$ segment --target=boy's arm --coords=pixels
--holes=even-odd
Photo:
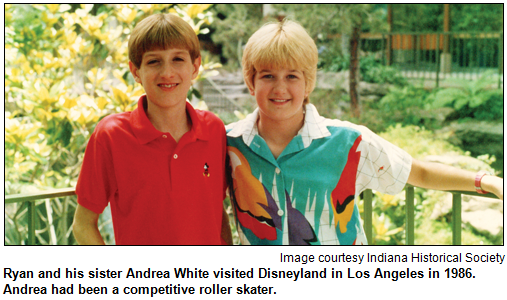
[[[442,164],[427,162],[423,162],[413,159],[411,171],[407,183],[415,186],[429,189],[444,190],[452,190],[475,191],[475,178],[476,174],[472,172],[463,170]],[[503,179],[496,176],[486,175],[481,179],[481,186],[483,190],[494,194],[499,198],[503,200]]]
[[[222,219],[222,223],[221,236],[222,240],[224,241],[226,245],[232,245],[232,235],[230,227],[228,215],[225,209],[225,207],[223,207]]]
[[[105,245],[102,237],[99,232],[97,224],[99,216],[100,215],[78,204],[75,214],[74,221],[72,226],[74,235],[77,241],[81,245]]]

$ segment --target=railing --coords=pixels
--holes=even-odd
[[[66,188],[31,194],[18,194],[5,196],[5,204],[20,203],[27,203],[28,207],[28,212],[27,216],[28,220],[28,236],[27,245],[35,245],[35,218],[36,214],[35,201],[43,199],[50,199],[75,195],[75,188]],[[462,210],[461,205],[461,194],[493,198],[498,198],[492,194],[479,194],[474,192],[458,191],[449,191],[453,194],[452,201],[452,245],[461,245],[461,222],[462,224],[461,214]],[[414,199],[415,187],[407,185],[405,189],[406,195],[406,245],[414,245],[415,218],[414,220],[415,203]],[[372,204],[373,194],[371,190],[364,191],[364,210],[363,217],[365,233],[369,242],[373,240],[373,222],[372,224],[373,209]]]
[[[435,80],[437,88],[440,80],[451,77],[455,77],[467,79],[476,79],[487,70],[494,70],[498,75],[498,88],[502,88],[503,82],[503,32],[435,32],[431,33],[395,33],[361,34],[361,49],[364,53],[373,54],[385,64],[398,67],[407,78],[422,78]]]
[[[23,194],[9,195],[5,196],[5,205],[16,203],[26,203],[27,207],[27,220],[28,234],[27,245],[35,245],[36,219],[36,208],[35,201],[45,199],[50,199],[75,195],[75,188],[64,188],[44,192],[29,194]]]
[[[461,202],[462,198],[461,197],[462,194],[492,198],[498,198],[493,194],[479,194],[474,192],[460,191],[448,191],[452,193],[452,245],[461,245],[461,226],[462,220],[461,215],[462,211]],[[415,187],[407,185],[405,189],[406,197],[406,218],[405,229],[406,245],[414,245],[415,229],[415,220],[414,216],[415,206],[414,196],[415,192]],[[364,209],[363,220],[365,233],[369,242],[371,243],[373,236],[373,225],[372,220],[373,212],[372,201],[373,195],[371,190],[366,190],[364,193]]]

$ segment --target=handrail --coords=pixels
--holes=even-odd
[[[75,195],[75,188],[68,188],[55,189],[37,193],[5,195],[5,204],[22,203],[26,202],[28,206],[28,245],[35,245],[35,200],[58,198]],[[461,208],[462,194],[499,199],[493,194],[479,194],[475,192],[461,191],[444,191],[452,193],[452,229],[453,237],[452,239],[453,245],[461,245]],[[415,203],[414,197],[415,191],[415,187],[407,184],[406,189],[406,245],[414,245],[415,227],[414,211]],[[363,216],[364,228],[367,239],[371,244],[373,238],[373,227],[372,218],[373,212],[372,203],[373,195],[372,190],[364,190],[364,212]]]
[[[452,217],[451,221],[452,229],[452,241],[453,245],[461,245],[461,227],[462,219],[461,208],[462,194],[474,196],[498,199],[498,197],[492,193],[484,194],[480,194],[475,192],[463,191],[443,191],[446,192],[452,193]],[[415,235],[415,219],[414,215],[415,207],[415,187],[407,184],[405,188],[406,192],[406,229],[405,227],[406,235],[406,245],[414,245]],[[364,208],[363,218],[365,234],[369,243],[372,243],[373,237],[372,214],[373,213],[372,206],[372,200],[373,196],[371,190],[364,190],[363,206]]]
[[[5,203],[17,203],[22,202],[33,201],[42,199],[55,198],[67,196],[71,196],[75,195],[75,188],[66,188],[56,189],[35,193],[25,194],[21,194],[5,195]]]

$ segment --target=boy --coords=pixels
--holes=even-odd
[[[221,120],[209,112],[194,110],[186,100],[186,95],[199,70],[201,59],[198,39],[191,26],[177,16],[170,14],[158,14],[147,17],[136,25],[129,40],[129,66],[136,82],[143,84],[146,94],[139,99],[138,106],[134,111],[111,115],[103,119],[97,126],[88,143],[76,190],[78,201],[73,228],[76,239],[80,244],[105,244],[97,228],[98,217],[110,203],[116,244],[200,244],[209,245],[221,243],[221,228],[227,243],[231,244],[229,223],[223,209],[223,200],[225,196],[225,130]]]
[[[367,244],[355,199],[364,189],[374,189],[383,193],[395,194],[401,191],[406,183],[425,188],[447,190],[475,190],[474,185],[475,180],[479,190],[492,192],[503,199],[503,179],[481,174],[476,178],[475,174],[439,164],[425,163],[413,159],[404,151],[382,139],[364,127],[341,121],[322,118],[308,99],[315,86],[318,55],[315,43],[299,24],[287,20],[276,24],[267,24],[253,34],[245,47],[243,58],[243,75],[250,92],[256,99],[259,108],[244,119],[227,127],[228,152],[230,157],[231,175],[229,187],[241,244],[290,245],[337,244],[346,245]]]

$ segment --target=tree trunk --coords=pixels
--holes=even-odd
[[[358,22],[353,25],[352,34],[350,40],[350,70],[349,83],[350,93],[351,109],[354,117],[360,117],[359,100],[359,95],[357,91],[357,87],[359,82],[359,56],[358,58],[361,24],[361,22]]]

